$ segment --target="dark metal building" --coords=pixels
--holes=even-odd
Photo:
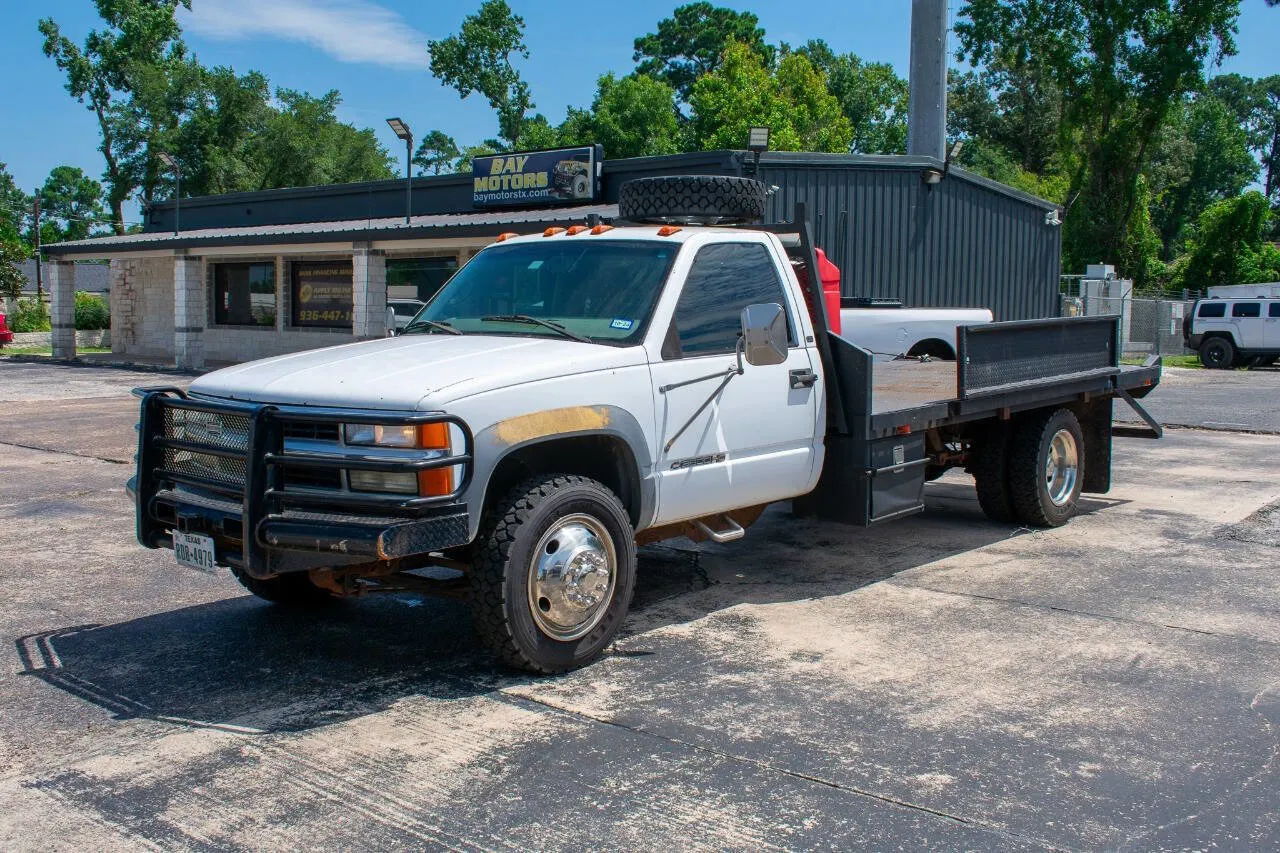
[[[1026,319],[1058,315],[1061,239],[1054,204],[926,157],[767,152],[756,166],[747,152],[717,151],[603,162],[601,202],[615,203],[620,185],[631,178],[675,174],[755,175],[774,188],[769,216],[774,223],[790,220],[797,200],[807,204],[820,246],[842,270],[844,295],[897,299],[916,307],[989,307],[999,320]],[[406,205],[403,179],[184,199],[180,207],[183,232],[369,219],[371,238],[383,232],[375,223],[403,216]],[[471,174],[414,178],[412,198],[413,215],[473,214]],[[148,210],[145,231],[159,235],[173,230],[173,202],[163,202]],[[494,228],[472,220],[449,231],[473,236]]]

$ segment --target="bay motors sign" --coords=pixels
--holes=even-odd
[[[602,150],[600,145],[575,148],[505,154],[473,158],[473,207],[488,207],[557,204],[594,201],[598,197]]]

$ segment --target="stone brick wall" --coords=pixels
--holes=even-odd
[[[172,357],[174,352],[174,299],[173,284],[174,262],[172,258],[139,258],[135,259],[113,259],[110,264],[111,272],[110,304],[113,328],[112,350],[115,354],[162,357]]]

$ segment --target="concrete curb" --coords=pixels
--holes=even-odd
[[[44,356],[20,354],[8,355],[0,349],[0,359],[21,363],[49,365],[53,364],[72,367],[103,368],[187,376],[200,376],[205,371],[198,371],[124,361],[92,361],[79,358],[55,358],[51,356]]]

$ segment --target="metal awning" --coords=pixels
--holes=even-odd
[[[617,218],[617,205],[599,204],[565,207],[413,216],[407,224],[402,217],[202,229],[179,232],[153,232],[99,237],[47,245],[42,250],[50,256],[109,257],[144,251],[225,246],[245,246],[290,243],[304,245],[308,243],[458,237],[495,236],[506,226],[531,228],[586,222],[588,217]]]

